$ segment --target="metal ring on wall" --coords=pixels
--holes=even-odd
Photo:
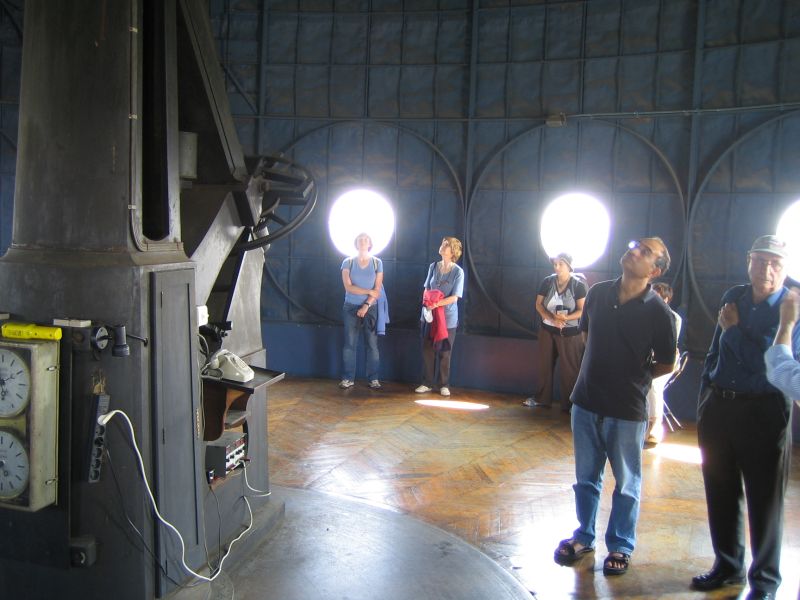
[[[647,138],[615,122],[610,122],[600,119],[591,119],[591,122],[617,129],[629,134],[649,148],[659,159],[668,173],[675,187],[676,192],[680,200],[684,221],[683,225],[684,241],[688,236],[686,220],[686,206],[684,197],[676,171],[664,153]],[[470,246],[471,216],[475,196],[490,167],[505,151],[526,137],[539,130],[548,126],[543,122],[514,136],[499,148],[486,161],[479,173],[471,190],[467,211],[466,235],[466,244]],[[473,262],[470,253],[467,257],[470,268],[470,273],[481,291],[490,303],[500,315],[525,332],[536,335],[536,331],[530,327],[517,321],[514,317],[506,313],[488,292],[481,279],[477,268]],[[674,271],[672,282],[676,282],[686,255],[684,242],[681,246],[681,253],[679,259],[675,261],[678,266]]]
[[[443,163],[455,187],[458,199],[462,209],[462,226],[465,226],[464,206],[465,206],[463,189],[460,181],[451,163],[438,147],[434,143],[412,130],[407,129],[391,122],[379,121],[372,121],[366,122],[354,120],[349,120],[326,124],[308,131],[281,149],[280,154],[287,154],[301,142],[310,136],[338,126],[347,125],[359,125],[363,127],[377,125],[397,130],[401,133],[410,135],[430,148],[433,152]],[[291,298],[288,292],[278,282],[265,261],[264,270],[270,282],[292,306],[315,316],[325,322],[333,324],[339,321],[309,309]],[[326,182],[326,194],[328,188]]]
[[[687,227],[687,264],[690,281],[694,295],[698,302],[701,309],[711,322],[717,322],[717,316],[712,313],[706,304],[700,291],[700,287],[696,277],[692,259],[693,251],[693,237],[692,233],[698,207],[701,203],[701,197],[711,177],[719,165],[730,153],[765,127],[769,126],[789,117],[800,115],[800,109],[780,114],[758,125],[735,140],[723,151],[709,168],[701,183],[698,187],[692,202]]]

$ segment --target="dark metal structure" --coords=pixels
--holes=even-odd
[[[0,504],[0,596],[11,598],[101,598],[140,599],[162,597],[189,579],[186,566],[207,574],[233,538],[252,525],[237,552],[260,540],[282,513],[283,507],[247,489],[268,490],[266,392],[268,383],[281,378],[262,369],[251,388],[236,387],[218,412],[210,409],[200,372],[210,351],[228,348],[257,369],[267,364],[260,328],[261,273],[267,244],[294,231],[313,210],[317,189],[308,171],[281,157],[245,160],[230,111],[205,4],[202,0],[127,0],[116,2],[30,0],[25,3],[22,77],[12,244],[0,263],[0,310],[21,322],[64,325],[61,344],[56,503],[31,513]],[[248,480],[238,468],[209,486],[205,463],[204,416],[226,413],[233,398],[241,410],[236,426],[247,438]],[[98,430],[95,418],[107,410],[119,410],[128,415],[159,512],[182,533],[183,542],[155,520],[126,422],[118,415]],[[276,207],[288,204],[296,207],[290,220],[275,216]],[[207,308],[211,321],[200,329]]]

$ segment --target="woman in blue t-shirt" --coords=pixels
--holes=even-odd
[[[370,235],[362,233],[355,238],[355,244],[358,254],[354,257],[344,259],[341,268],[342,280],[345,291],[343,310],[344,338],[342,378],[338,387],[345,389],[353,387],[355,378],[358,336],[363,332],[366,348],[366,373],[370,388],[377,389],[381,387],[378,373],[379,369],[379,356],[377,338],[377,303],[383,280],[383,267],[381,259],[369,255],[373,245]]]
[[[423,383],[414,390],[418,393],[425,393],[431,391],[435,385],[442,396],[450,396],[449,383],[451,354],[455,339],[458,320],[458,310],[457,301],[463,296],[464,286],[464,271],[456,264],[462,254],[462,244],[456,237],[446,237],[442,240],[439,250],[441,260],[430,265],[424,285],[424,291],[437,290],[441,291],[441,299],[430,306],[425,306],[430,310],[441,309],[446,326],[447,338],[436,344],[429,334],[430,328],[425,317],[421,319],[423,368]],[[438,357],[438,372],[434,371]]]

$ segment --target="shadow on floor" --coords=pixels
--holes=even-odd
[[[297,600],[516,600],[531,599],[531,594],[515,578],[493,560],[457,537],[405,514],[324,493],[273,486],[273,499],[278,502],[285,502],[286,516],[274,533],[244,559],[227,565],[221,577],[211,584],[203,584],[182,592],[179,597],[194,600],[239,600],[264,599]]]

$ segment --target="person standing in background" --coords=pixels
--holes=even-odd
[[[663,422],[664,412],[664,400],[665,385],[672,375],[667,374],[653,379],[647,398],[648,406],[648,430],[645,441],[645,448],[652,448],[662,441],[664,434],[664,426]],[[673,295],[673,289],[668,283],[662,282],[652,283],[652,288],[664,301],[669,308]],[[680,315],[670,308],[674,320],[676,341],[680,337],[682,322]],[[676,352],[676,366],[680,354]]]
[[[422,384],[415,389],[415,393],[427,393],[437,386],[442,396],[450,396],[450,365],[458,321],[458,301],[464,294],[464,271],[456,264],[462,254],[462,244],[456,237],[444,237],[438,250],[441,260],[430,265],[423,287],[423,293],[438,290],[441,294],[441,298],[426,304],[424,308],[434,311],[441,308],[447,334],[447,338],[435,342],[429,333],[433,330],[427,319],[421,316],[421,339],[423,363],[423,373]]]
[[[365,233],[360,233],[355,240],[355,246],[358,251],[357,257],[345,258],[341,266],[341,275],[345,293],[343,309],[344,341],[342,354],[343,358],[342,378],[339,384],[340,389],[348,389],[354,385],[356,369],[358,339],[362,333],[366,346],[366,374],[370,389],[377,389],[381,387],[379,376],[379,355],[377,337],[378,308],[377,303],[383,281],[383,264],[379,258],[371,256],[372,242],[371,237]]]
[[[522,402],[527,406],[537,406],[550,407],[552,403],[553,383],[553,374],[557,358],[559,362],[559,376],[561,407],[564,412],[569,412],[571,407],[570,396],[578,376],[584,349],[584,344],[579,325],[587,290],[585,282],[573,275],[572,256],[567,253],[561,253],[551,259],[555,273],[543,279],[537,294],[535,308],[543,320],[538,336],[536,373],[538,385],[533,395]]]

